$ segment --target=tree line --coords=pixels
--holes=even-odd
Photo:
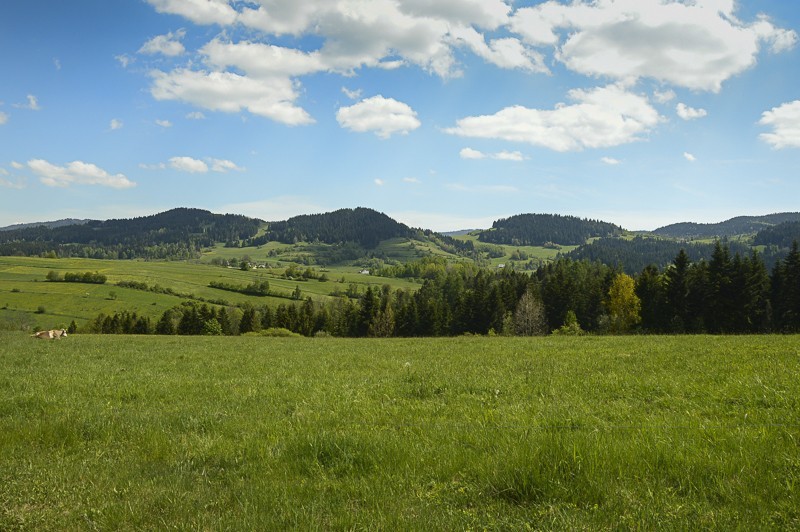
[[[613,267],[597,262],[563,258],[538,269],[533,275],[511,270],[489,271],[467,263],[447,264],[429,260],[424,261],[428,276],[418,291],[370,287],[356,298],[341,297],[322,304],[309,298],[293,303],[283,303],[276,307],[245,305],[238,308],[186,302],[165,312],[156,324],[145,326],[147,320],[126,314],[99,317],[88,328],[94,332],[181,334],[243,334],[278,328],[309,336],[317,334],[346,337],[410,337],[502,334],[506,335],[640,333],[707,333],[718,334],[784,332],[800,332],[800,255],[796,242],[787,256],[769,274],[757,251],[747,255],[731,254],[728,247],[718,242],[710,260],[692,261],[682,249],[667,268],[648,266],[635,278]]]

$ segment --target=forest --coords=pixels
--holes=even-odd
[[[100,221],[92,220],[85,223],[56,227],[38,226],[0,231],[0,255],[71,257],[106,259],[132,259],[137,258],[182,260],[198,257],[203,248],[219,242],[237,242],[254,236],[263,222],[240,215],[227,214],[221,215],[198,209],[178,208],[155,215],[129,219]]]
[[[562,245],[580,245],[585,243],[588,238],[618,236],[624,232],[622,228],[610,223],[567,216],[547,214],[522,214],[499,220],[494,222],[491,229],[479,232],[479,240],[483,242],[519,246],[542,246],[549,243],[556,243]]]
[[[156,324],[133,313],[100,315],[88,326],[89,332],[103,333],[210,334],[236,335],[264,331],[285,330],[306,336],[322,334],[343,337],[415,337],[476,335],[611,334],[641,333],[656,334],[715,334],[800,333],[800,254],[796,241],[786,257],[778,261],[770,274],[757,251],[743,256],[717,241],[710,260],[692,261],[684,250],[680,250],[668,267],[646,266],[635,278],[618,269],[601,263],[563,258],[539,268],[533,275],[506,269],[493,272],[470,264],[428,260],[420,262],[418,271],[425,280],[418,291],[369,288],[322,305],[308,298],[301,302],[280,304],[275,308],[246,304],[238,308],[186,302],[165,312]]]
[[[265,235],[248,241],[248,245],[262,245],[270,241],[276,241],[290,244],[300,242],[320,242],[330,244],[337,244],[345,242],[354,242],[368,249],[376,247],[381,241],[398,237],[408,237],[412,235],[412,230],[384,214],[364,207],[354,209],[342,209],[329,213],[297,216],[282,222],[271,222]]]

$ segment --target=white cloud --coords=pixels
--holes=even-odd
[[[420,184],[421,182],[418,178],[414,177],[406,177],[401,180],[405,183],[414,184]]]
[[[517,151],[510,152],[508,151],[504,151],[488,154],[468,147],[462,149],[459,154],[462,159],[473,160],[477,160],[489,158],[504,161],[517,161],[517,162],[525,160],[525,158],[521,152]]]
[[[54,66],[59,72],[62,68],[62,66],[60,61],[58,58],[54,58],[53,61]]]
[[[231,25],[236,21],[237,13],[229,4],[229,0],[147,0],[158,12],[183,16],[195,23],[208,25],[212,24],[227,25]]]
[[[342,87],[342,91],[348,98],[352,100],[356,100],[360,99],[362,95],[362,91],[360,89],[356,90],[350,90],[346,87]]]
[[[653,94],[654,100],[659,103],[664,104],[674,100],[677,96],[673,90],[669,89],[670,90],[662,91],[656,90]]]
[[[496,39],[486,42],[485,36],[472,27],[451,28],[451,37],[454,42],[465,46],[478,56],[490,63],[502,68],[526,70],[531,72],[548,73],[549,69],[544,65],[544,57],[538,52],[526,47],[518,38],[504,38]]]
[[[791,147],[800,148],[800,100],[796,100],[792,102],[783,104],[763,113],[761,118],[759,124],[772,127],[773,132],[760,134],[760,138],[776,149],[781,149],[787,147]]]
[[[168,164],[162,163],[151,165],[140,164],[141,168],[149,170],[163,170],[169,167],[179,171],[191,173],[206,173],[210,171],[221,173],[226,173],[230,171],[235,171],[240,172],[246,170],[230,160],[219,159],[208,157],[203,160],[186,156],[170,157]]]
[[[151,171],[156,170],[163,170],[167,168],[166,164],[164,163],[150,164],[140,163],[139,166],[142,169]]]
[[[204,161],[184,156],[172,157],[169,161],[169,166],[174,169],[185,172],[192,173],[205,173],[209,171],[209,167]]]
[[[797,35],[794,31],[779,29],[765,15],[748,24],[737,19],[735,0],[698,0],[691,2],[668,0],[600,0],[590,3],[576,1],[566,5],[554,0],[549,0],[536,5],[518,9],[511,18],[511,28],[533,46],[553,46],[555,58],[573,71],[590,76],[603,76],[623,80],[646,77],[687,88],[718,92],[723,82],[753,66],[762,43],[768,44],[773,52],[785,51],[796,44]]]
[[[154,121],[157,125],[163,128],[170,128],[174,125],[168,120],[162,120],[158,119]]]
[[[139,49],[138,53],[151,55],[158,54],[173,57],[181,55],[185,52],[185,48],[180,41],[185,37],[186,31],[182,29],[174,33],[170,32],[165,35],[159,35],[149,40]]]
[[[420,127],[421,123],[418,119],[415,111],[405,103],[378,95],[348,107],[341,107],[337,112],[337,120],[342,127],[357,132],[373,132],[378,136],[385,139],[396,133],[404,135]]]
[[[504,0],[438,0],[434,2],[427,0],[399,0],[400,10],[413,16],[443,19],[454,25],[475,25],[482,28],[493,30],[507,23],[511,8]]]
[[[461,149],[459,154],[462,159],[473,160],[478,160],[486,158],[486,154],[478,150],[473,149],[468,147]]]
[[[9,118],[9,117],[6,113],[0,112],[0,125],[6,124],[8,122]]]
[[[497,153],[492,154],[492,158],[497,160],[508,161],[520,162],[526,159],[521,152],[517,151],[510,152],[505,150]]]
[[[203,113],[198,111],[193,111],[195,112],[191,112],[187,113],[186,118],[192,120],[202,120],[206,119],[206,117]]]
[[[124,125],[122,121],[117,119],[112,119],[109,126],[112,131],[115,130],[121,129]]]
[[[660,116],[645,97],[629,92],[623,85],[617,84],[589,90],[573,90],[569,92],[570,98],[578,103],[571,105],[559,104],[552,110],[531,109],[520,106],[506,108],[493,115],[468,117],[458,120],[456,127],[445,129],[447,133],[466,137],[499,139],[541,146],[557,151],[574,151],[590,148],[611,147],[639,140],[662,120]]]
[[[14,107],[23,109],[27,109],[35,111],[42,110],[38,102],[38,98],[32,94],[28,94],[26,98],[27,102],[23,104],[14,104]]]
[[[67,187],[71,185],[96,185],[122,189],[134,187],[135,183],[131,181],[123,174],[117,174],[113,175],[93,164],[80,161],[74,161],[64,166],[58,166],[41,159],[34,159],[27,162],[29,168],[38,176],[44,185],[58,187]]]
[[[210,158],[206,160],[210,163],[211,170],[215,172],[223,173],[227,173],[229,171],[244,171],[244,168],[239,167],[237,164],[229,160],[225,160]]]
[[[676,111],[679,117],[686,121],[704,117],[707,116],[707,111],[704,109],[697,109],[689,107],[682,103],[678,103],[676,107]]]
[[[696,157],[692,154],[688,152],[684,152],[683,155],[686,160],[690,162],[694,162],[696,161]]]
[[[12,168],[19,170],[22,170],[25,166],[21,163],[14,161],[12,161],[11,164]]]
[[[617,165],[621,164],[621,161],[617,159],[609,157],[602,157],[601,160],[604,164],[611,165]]]
[[[183,101],[209,110],[236,113],[244,110],[289,125],[309,124],[314,121],[306,111],[294,105],[297,95],[295,84],[287,77],[282,77],[260,80],[228,72],[201,72],[184,69],[180,69],[167,73],[156,71],[150,72],[154,82],[150,92],[156,100],[174,100]]]
[[[381,187],[385,185],[385,181],[379,178],[375,178],[374,181],[375,185]]]
[[[123,68],[127,68],[131,63],[135,61],[135,59],[125,54],[123,54],[115,56],[115,59],[121,64]]]

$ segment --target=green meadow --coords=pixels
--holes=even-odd
[[[0,335],[0,530],[187,529],[281,530],[286,529],[465,530],[584,529],[751,530],[800,528],[800,340],[799,336],[693,337],[584,337],[351,340],[326,338],[72,336],[59,341],[39,341],[17,331]]]
[[[22,326],[43,328],[66,327],[74,319],[79,326],[93,319],[100,313],[109,314],[126,310],[157,320],[164,311],[183,302],[187,298],[115,286],[121,281],[134,281],[171,289],[177,294],[235,305],[248,302],[258,305],[276,306],[286,302],[296,287],[300,287],[303,298],[311,296],[315,301],[326,301],[335,292],[344,293],[352,283],[362,292],[370,285],[379,287],[387,283],[393,288],[417,289],[419,285],[409,280],[383,278],[360,274],[356,266],[343,266],[324,269],[315,266],[316,273],[326,275],[326,281],[282,278],[291,263],[270,259],[270,268],[245,271],[208,264],[209,257],[222,256],[221,248],[206,254],[199,262],[76,259],[55,259],[20,257],[0,257],[0,329],[18,329]],[[256,297],[209,287],[210,281],[245,286],[257,280],[268,280],[271,290],[282,297]],[[100,285],[77,283],[47,282],[46,277],[49,271],[64,273],[99,272],[107,277],[107,283]],[[266,253],[251,253],[252,260],[266,262]],[[241,257],[256,248],[236,249],[236,257]]]

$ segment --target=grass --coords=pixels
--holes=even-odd
[[[800,353],[798,337],[587,337],[354,340],[329,339],[73,336],[60,341],[36,341],[19,332],[0,335],[0,529],[49,530],[78,529],[383,529],[387,530],[540,529],[799,529],[800,417]]]
[[[22,323],[49,329],[58,326],[67,326],[74,319],[79,326],[93,319],[100,313],[110,314],[127,310],[156,320],[168,309],[186,300],[179,297],[114,286],[121,281],[137,281],[172,289],[176,292],[210,300],[224,300],[233,305],[249,301],[256,305],[276,305],[290,301],[281,297],[257,297],[211,288],[207,285],[212,281],[244,286],[259,278],[269,280],[271,290],[288,297],[298,285],[304,298],[309,296],[318,301],[328,301],[333,291],[344,292],[350,283],[356,284],[364,291],[367,285],[378,286],[389,284],[394,289],[401,288],[415,290],[420,286],[408,280],[359,275],[357,268],[332,268],[327,270],[328,282],[291,280],[280,278],[286,267],[252,271],[225,268],[202,263],[174,261],[168,262],[80,259],[53,259],[14,257],[0,257],[0,328],[15,328]],[[60,273],[94,271],[107,275],[108,282],[103,285],[45,282],[46,275],[52,270]],[[39,306],[45,307],[45,313],[35,314]]]

